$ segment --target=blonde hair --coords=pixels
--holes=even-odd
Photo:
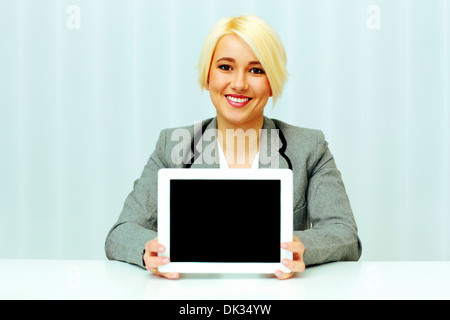
[[[285,50],[280,38],[273,28],[266,22],[262,19],[253,15],[243,15],[239,17],[226,17],[219,20],[209,33],[204,43],[201,53],[198,65],[198,81],[202,90],[207,86],[211,64],[215,49],[217,44],[222,37],[229,34],[235,34],[247,43],[261,64],[269,81],[272,92],[274,105],[281,94],[288,74],[286,67],[287,60]]]

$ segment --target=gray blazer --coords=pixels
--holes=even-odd
[[[357,228],[343,182],[322,131],[296,127],[277,120],[265,117],[263,127],[268,136],[260,141],[260,168],[273,167],[274,162],[279,168],[290,168],[293,172],[293,195],[294,233],[306,247],[304,259],[306,266],[334,261],[358,260],[361,254],[361,243],[357,233]],[[135,181],[133,189],[126,199],[120,216],[107,235],[105,249],[108,259],[124,261],[143,267],[142,254],[146,243],[157,236],[157,176],[159,168],[219,168],[218,161],[212,162],[202,155],[212,140],[202,138],[207,130],[217,128],[216,117],[202,121],[201,126],[193,125],[181,128],[175,128],[162,130],[155,148],[146,165],[140,178]],[[180,132],[189,132],[191,139],[183,139],[173,133]],[[278,152],[273,152],[273,145],[277,146]],[[180,159],[174,159],[174,155],[179,155]],[[269,155],[269,159],[261,156],[265,154]],[[278,135],[270,134],[277,131]]]

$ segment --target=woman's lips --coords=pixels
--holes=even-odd
[[[229,104],[237,108],[241,108],[248,104],[252,98],[240,95],[228,94],[230,95],[225,95],[226,98]]]

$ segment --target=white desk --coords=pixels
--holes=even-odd
[[[274,300],[305,299],[450,299],[450,261],[446,262],[345,262],[333,263],[307,268],[305,272],[289,280],[281,281],[270,275],[233,274],[181,275],[180,280],[168,280],[157,277],[138,267],[121,262],[106,261],[50,260],[16,260],[0,259],[0,299],[162,299],[247,300],[251,299]]]

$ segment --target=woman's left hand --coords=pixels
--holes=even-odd
[[[282,280],[291,278],[295,272],[303,272],[305,269],[305,265],[303,260],[303,256],[305,252],[305,247],[295,235],[292,242],[284,242],[280,244],[280,247],[289,251],[293,252],[293,260],[286,259],[286,258],[281,261],[285,266],[292,271],[289,273],[285,273],[278,269],[275,273],[276,277]]]

